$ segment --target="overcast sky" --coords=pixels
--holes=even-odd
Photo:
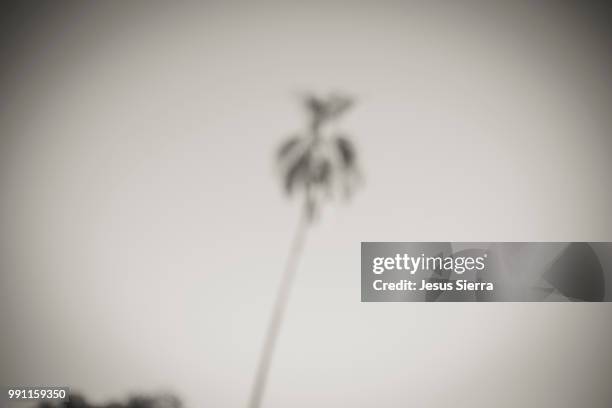
[[[391,407],[490,407],[536,406],[541,407],[609,406],[612,371],[610,305],[599,304],[360,304],[360,241],[612,241],[611,139],[612,73],[609,35],[580,9],[548,5],[422,4],[305,2],[285,5],[238,3],[188,5],[100,2],[78,7],[62,3],[43,10],[16,10],[2,69],[0,120],[2,270],[0,276],[0,382],[7,384],[67,384],[96,401],[121,398],[132,392],[174,391],[190,407],[245,407],[273,298],[298,217],[299,205],[284,198],[273,163],[274,149],[285,136],[305,126],[298,98],[302,92],[346,91],[357,98],[357,106],[338,124],[358,145],[366,183],[351,202],[330,204],[309,234],[264,402],[266,408],[328,406]]]

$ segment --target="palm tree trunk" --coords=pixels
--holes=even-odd
[[[310,218],[308,212],[307,206],[305,206],[294,237],[280,285],[278,291],[271,318],[266,334],[264,345],[261,354],[256,373],[255,379],[249,401],[248,408],[260,408],[266,384],[277,339],[280,332],[284,314],[286,310],[299,259],[304,245],[305,237]]]

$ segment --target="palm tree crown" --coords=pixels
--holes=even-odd
[[[309,220],[313,219],[318,210],[323,199],[332,196],[334,192],[339,191],[346,196],[351,194],[359,178],[356,151],[353,144],[346,134],[329,130],[330,126],[352,107],[354,101],[349,97],[337,94],[332,94],[325,98],[310,96],[304,97],[304,106],[307,112],[309,121],[306,131],[290,137],[282,143],[278,151],[278,160],[282,171],[284,187],[287,194],[292,195],[299,192],[304,194],[306,209]]]

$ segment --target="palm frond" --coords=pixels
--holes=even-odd
[[[345,169],[350,169],[355,167],[356,163],[356,150],[353,145],[352,142],[345,137],[341,135],[335,138],[335,141],[341,161],[342,165]]]
[[[304,99],[304,103],[307,110],[314,118],[320,119],[325,116],[326,109],[326,105],[325,101],[312,95],[307,95]]]
[[[292,154],[300,144],[302,140],[300,136],[296,135],[289,138],[289,139],[282,143],[278,150],[277,155],[278,160],[282,160],[286,158]]]
[[[333,119],[337,118],[349,109],[353,104],[353,100],[349,97],[337,94],[333,94],[328,97],[326,104],[326,112],[328,117]]]
[[[330,184],[332,173],[332,166],[329,160],[325,159],[319,161],[314,167],[312,176],[313,182],[323,187],[327,186]]]
[[[336,119],[349,109],[353,104],[353,100],[346,96],[338,94],[332,94],[326,98],[321,98],[311,95],[304,96],[304,103],[307,110],[310,114],[315,122],[321,123],[332,119]]]
[[[292,194],[296,186],[301,183],[305,185],[309,178],[309,173],[311,158],[311,152],[307,150],[289,165],[285,173],[285,189],[288,194]]]

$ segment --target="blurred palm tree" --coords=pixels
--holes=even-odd
[[[324,202],[338,193],[348,198],[354,190],[360,178],[357,163],[356,149],[346,134],[332,131],[331,126],[353,106],[353,100],[345,95],[333,94],[325,98],[308,96],[303,99],[308,119],[308,126],[304,132],[290,137],[280,145],[277,156],[278,163],[281,169],[283,186],[289,196],[300,195],[303,202],[301,218],[291,247],[274,306],[270,323],[266,335],[249,403],[249,408],[260,408],[275,345],[277,339],[302,250],[307,229],[317,217]]]

